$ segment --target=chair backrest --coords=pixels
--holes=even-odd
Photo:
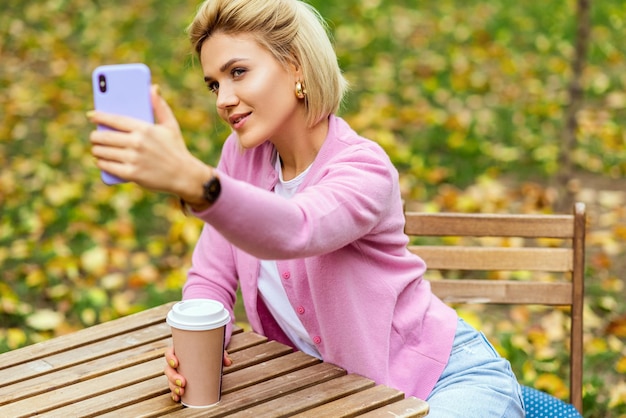
[[[454,271],[485,271],[490,272],[513,271],[555,272],[564,278],[560,281],[520,280],[501,280],[449,278],[431,281],[433,292],[447,303],[533,304],[571,307],[570,392],[570,401],[582,414],[582,375],[583,345],[582,325],[583,317],[585,233],[586,216],[584,203],[575,203],[572,215],[469,214],[457,213],[426,213],[407,211],[405,231],[410,237],[419,237],[408,248],[424,259],[429,270]],[[428,241],[428,237],[454,237],[434,245],[420,244]]]

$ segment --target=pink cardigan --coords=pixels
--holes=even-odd
[[[255,331],[270,338],[290,344],[257,294],[258,259],[275,259],[289,299],[324,360],[420,398],[426,399],[446,366],[453,342],[457,320],[456,313],[431,293],[430,284],[421,278],[426,264],[407,250],[408,237],[403,233],[404,219],[397,171],[382,148],[372,141],[359,136],[339,117],[331,116],[328,135],[304,182],[294,197],[287,200],[271,192],[278,179],[274,166],[275,150],[269,142],[242,152],[233,133],[226,141],[218,167],[222,188],[220,197],[215,204],[204,212],[195,214],[206,223],[193,254],[193,264],[183,291],[184,299],[204,297],[220,300],[231,312],[239,282],[248,319]]]

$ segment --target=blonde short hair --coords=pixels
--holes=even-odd
[[[312,126],[338,110],[347,88],[347,83],[338,65],[336,55],[330,40],[326,23],[317,11],[310,5],[300,0],[205,0],[200,6],[194,19],[187,29],[190,41],[199,57],[204,40],[219,32],[229,35],[250,34],[280,62],[284,65],[295,64],[301,68],[307,94],[305,100],[308,126]]]

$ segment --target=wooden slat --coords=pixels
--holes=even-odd
[[[512,271],[519,270],[557,272],[564,272],[571,271],[573,266],[573,255],[571,249],[560,248],[486,247],[446,246],[421,246],[409,246],[409,250],[422,258],[426,262],[428,269],[455,270],[499,270]]]
[[[573,215],[528,215],[506,214],[476,214],[454,213],[427,213],[407,212],[405,231],[408,235],[431,236],[466,236],[529,237],[572,238],[574,233],[572,225],[573,221]]]
[[[427,416],[429,411],[429,407],[428,403],[420,399],[413,397],[409,397],[397,402],[358,416],[361,418],[418,418]]]
[[[266,342],[267,338],[258,334],[254,333],[241,333],[237,334],[233,334],[229,343],[227,350],[229,354],[255,346]]]
[[[281,357],[263,362],[253,366],[224,375],[222,383],[223,384],[222,393],[224,394],[244,388],[261,382],[265,380],[319,363],[320,360],[299,351]]]
[[[169,392],[169,388],[167,382],[167,378],[163,375],[157,377],[105,393],[76,402],[72,403],[60,408],[54,409],[40,415],[42,417],[48,417],[52,418],[63,417],[80,417],[84,418],[98,416],[106,413],[113,412],[123,407],[135,404]],[[117,413],[118,418],[122,417]]]
[[[229,354],[232,361],[232,365],[224,368],[223,372],[226,374],[263,362],[286,355],[294,351],[292,348],[283,344],[273,341],[269,341],[264,344],[253,346],[244,350],[240,350]]]
[[[183,406],[179,403],[173,401],[170,393],[152,397],[143,401],[137,401],[133,403],[105,413],[98,415],[99,418],[123,418],[127,417],[138,418],[160,418],[166,416],[170,416],[177,411],[183,410]]]
[[[29,361],[23,360],[13,367],[6,367],[0,374],[0,387],[11,385],[21,381],[48,374],[55,370],[61,369],[109,355],[124,351],[148,343],[166,338],[171,334],[168,324],[162,322],[155,325],[149,325],[144,328],[134,328],[105,340],[97,340],[96,342],[84,341],[83,345],[61,352],[48,355],[45,359],[39,358]]]
[[[572,303],[572,285],[568,282],[551,283],[543,282],[529,282],[502,280],[466,280],[445,279],[441,280],[431,280],[432,291],[446,303],[481,303],[504,304],[532,304],[555,305],[567,305]]]
[[[69,386],[60,388],[4,405],[0,409],[0,416],[16,418],[30,416],[34,414],[47,412],[59,408],[113,391],[162,375],[164,366],[163,359],[160,358],[110,373],[105,375]]]
[[[404,395],[402,392],[386,386],[377,386],[351,395],[306,411],[298,414],[298,417],[304,418],[308,417],[312,418],[327,417],[339,418],[352,417],[365,413],[403,399]]]
[[[111,321],[80,330],[70,334],[63,336],[63,338],[56,338],[4,353],[0,355],[0,375],[4,374],[3,369],[25,362],[30,362],[57,353],[66,351],[71,348],[79,347],[88,344],[99,341],[103,341],[115,336],[156,324],[164,322],[166,314],[174,303],[168,303],[158,307]]]
[[[238,413],[238,417],[248,417],[252,418],[265,417],[289,417],[307,410],[366,389],[376,385],[373,381],[358,375],[350,374],[315,385],[252,408],[247,409]]]
[[[328,363],[319,363],[312,366],[283,375],[272,379],[259,382],[256,385],[223,395],[218,405],[209,409],[191,409],[187,408],[178,410],[168,415],[172,417],[220,417],[227,416],[294,392],[346,374],[345,370]],[[324,415],[316,415],[319,417]]]
[[[51,391],[70,387],[71,385],[89,380],[110,372],[123,369],[152,360],[162,358],[165,348],[171,344],[171,339],[165,339],[134,348],[129,351],[124,351],[73,366],[57,370],[52,374],[46,374],[1,387],[0,388],[0,405],[6,404]],[[163,359],[163,366],[166,364]]]

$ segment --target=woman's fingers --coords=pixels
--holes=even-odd
[[[170,390],[172,394],[172,398],[175,402],[179,402],[181,398],[184,393],[184,389],[186,382],[183,376],[178,373],[176,369],[178,366],[178,361],[173,351],[173,347],[170,347],[165,351],[166,365],[164,372],[168,380],[168,385]]]
[[[171,368],[176,369],[178,366],[178,360],[176,356],[174,355],[174,351],[172,346],[166,349],[165,354],[165,355],[167,363]]]
[[[150,125],[150,124],[142,120],[126,116],[106,113],[93,110],[87,112],[87,117],[89,121],[95,124],[107,127],[115,131],[128,132],[139,129],[143,126]]]
[[[151,90],[151,99],[156,123],[164,126],[170,129],[178,131],[179,129],[179,125],[171,109],[167,103],[160,94],[160,90],[158,85],[152,85]]]
[[[128,140],[129,134],[128,132],[110,130],[106,129],[107,130],[95,130],[90,133],[89,138],[92,146],[101,145],[101,146],[114,147],[122,148],[128,146],[129,142]]]
[[[164,372],[168,380],[168,385],[172,395],[172,399],[176,402],[180,401],[185,389],[186,383],[184,377],[177,372],[178,360],[174,354],[173,347],[168,347],[165,352],[166,365]],[[229,356],[226,350],[224,350],[223,357],[223,363],[225,367],[232,365],[232,360]]]
[[[172,369],[169,365],[164,369],[164,373],[168,380],[169,385],[171,389],[178,388],[183,388],[186,386],[186,382],[183,376],[178,373],[175,369]]]
[[[115,131],[126,132],[131,132],[153,124],[127,116],[101,112],[94,110],[89,110],[86,115],[89,121],[95,124],[103,126]],[[155,118],[155,123],[174,131],[179,131],[179,125],[172,110],[160,94],[160,90],[157,85],[153,85],[150,92],[152,105]]]
[[[232,360],[229,356],[226,350],[224,350],[223,360],[223,364],[226,368],[227,367],[231,365],[232,365]]]

